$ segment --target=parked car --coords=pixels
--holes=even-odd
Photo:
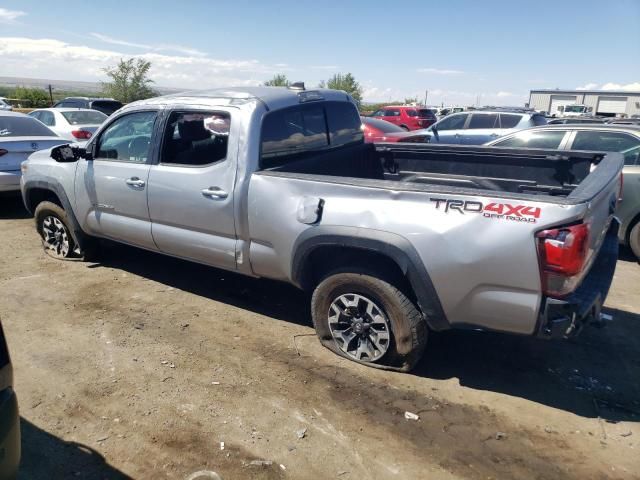
[[[601,124],[605,123],[605,119],[596,117],[564,117],[562,118],[552,118],[547,121],[547,125],[568,124]]]
[[[616,212],[621,224],[619,232],[619,239],[621,243],[629,245],[636,257],[640,258],[640,126],[603,124],[605,125],[555,125],[524,130],[490,143],[487,145],[514,148],[531,148],[620,152],[624,157],[624,176],[623,199]]]
[[[38,150],[62,144],[67,142],[37,120],[21,113],[4,111],[0,111],[0,192],[20,191],[21,164],[29,155]]]
[[[47,252],[56,258],[91,257],[98,238],[105,238],[243,274],[281,280],[311,292],[311,315],[321,343],[339,355],[369,365],[406,371],[416,364],[425,349],[429,329],[474,328],[554,338],[574,335],[584,323],[601,320],[600,311],[612,279],[617,257],[617,221],[611,211],[620,195],[622,155],[570,152],[561,158],[553,151],[531,153],[525,149],[475,148],[421,144],[366,144],[355,102],[343,92],[321,89],[309,91],[298,85],[294,89],[261,87],[220,89],[160,97],[127,105],[107,121],[83,147],[62,146],[30,156],[22,182],[22,195]]]
[[[109,116],[97,110],[68,108],[48,108],[31,111],[28,115],[40,121],[60,136],[66,139],[76,141],[81,141],[88,140],[96,130]]]
[[[8,349],[3,329],[0,322],[0,453],[0,478],[5,479],[15,479],[17,474],[20,461],[21,451],[20,418],[19,414],[17,397],[13,387],[13,371]]]
[[[101,98],[79,97],[69,97],[57,102],[53,106],[53,108],[76,108],[91,109],[99,111],[109,116],[122,107],[122,103],[112,98]]]
[[[365,143],[378,142],[395,142],[404,141],[404,137],[411,136],[414,142],[424,142],[425,136],[413,135],[402,128],[384,120],[378,118],[366,117],[360,117],[363,125]]]
[[[378,118],[396,125],[402,128],[406,131],[410,131],[425,128],[435,123],[437,119],[433,111],[427,108],[410,106],[387,106],[373,113],[370,117]]]
[[[7,102],[5,97],[0,97],[0,111],[12,111],[13,109],[12,105]]]
[[[497,111],[477,110],[475,111],[450,114],[427,129],[413,132],[414,135],[426,135],[426,140],[431,143],[479,145],[518,130],[540,125],[544,125],[547,121],[545,117],[535,112],[513,111],[495,110]],[[413,138],[409,136],[402,141],[413,141]]]
[[[618,125],[640,125],[640,118],[613,118],[615,119],[611,119],[606,122],[607,124]]]

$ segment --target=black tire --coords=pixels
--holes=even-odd
[[[316,332],[322,344],[334,352],[346,358],[369,366],[402,371],[410,371],[422,357],[427,339],[427,326],[424,318],[413,302],[401,291],[391,284],[374,276],[364,273],[334,273],[324,278],[314,290],[311,302],[312,318]],[[378,330],[368,327],[366,332],[362,333],[362,324],[358,330],[356,323],[361,323],[361,312],[343,316],[350,309],[360,310],[360,306],[341,310],[340,305],[346,299],[359,303],[365,298],[365,305],[381,311],[390,328],[388,341],[379,349],[373,348],[377,342],[370,340],[371,334],[378,340]],[[360,351],[361,341],[368,345],[373,354],[365,359]],[[344,327],[350,320],[352,326],[344,330],[336,330],[338,323]],[[348,332],[347,339],[356,334],[350,342],[344,342],[343,332]],[[330,326],[330,317],[334,319],[334,334]],[[349,346],[357,345],[357,352],[349,351]],[[376,357],[386,346],[386,350],[381,356]],[[344,322],[335,321],[339,316]],[[334,338],[335,332],[341,340]],[[343,312],[336,316],[335,311]]]
[[[37,230],[42,242],[45,252],[52,257],[58,259],[75,259],[81,257],[75,238],[72,233],[69,220],[66,211],[58,205],[48,201],[43,201],[36,207],[34,215]],[[52,238],[52,232],[59,235],[58,239]]]
[[[629,245],[633,253],[640,262],[640,221],[637,221],[629,233]]]

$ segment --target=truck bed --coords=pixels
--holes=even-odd
[[[493,197],[517,198],[549,201],[555,203],[578,203],[594,195],[614,178],[619,168],[620,159],[614,154],[588,152],[468,146],[407,144],[368,144],[352,146],[329,152],[297,159],[264,171],[277,175],[299,174],[308,177],[322,176],[324,181],[337,182],[406,190],[441,191],[478,195],[478,190],[485,191]]]

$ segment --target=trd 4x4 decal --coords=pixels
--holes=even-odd
[[[490,203],[485,206],[482,202],[437,198],[430,198],[430,201],[435,202],[435,206],[438,210],[443,209],[445,213],[452,211],[456,211],[461,214],[470,213],[481,213],[484,217],[494,219],[502,219],[532,223],[535,223],[541,214],[541,208],[523,205],[504,203]]]

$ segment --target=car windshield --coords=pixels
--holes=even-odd
[[[569,105],[565,107],[565,112],[574,113],[584,113],[586,109],[586,106]]]
[[[56,134],[36,119],[26,116],[0,116],[0,138],[10,137],[33,136],[57,137]]]
[[[74,111],[62,112],[63,117],[66,119],[69,124],[74,125],[98,125],[104,122],[105,119],[109,117],[103,113],[98,111],[84,111],[80,110],[78,111]]]
[[[101,112],[105,113],[106,115],[110,115],[120,108],[122,107],[122,103],[114,100],[101,100],[97,101],[93,101],[91,107],[92,108]]]
[[[368,118],[366,117],[362,119],[363,123],[384,133],[405,132],[405,130],[398,126],[386,121],[374,118]]]

